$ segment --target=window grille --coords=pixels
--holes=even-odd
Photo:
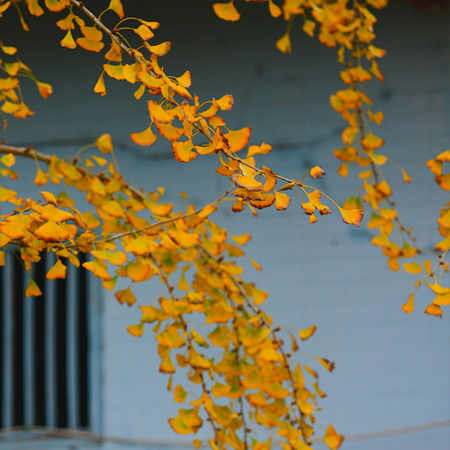
[[[53,254],[43,255],[41,261],[34,266],[32,275],[42,291],[42,296],[25,298],[24,293],[29,280],[20,260],[13,253],[6,253],[6,265],[0,268],[0,428],[23,427],[47,427],[84,429],[97,433],[101,431],[100,417],[101,405],[100,375],[101,359],[100,347],[101,327],[101,305],[95,289],[95,281],[85,269],[68,264],[66,279],[50,281],[44,277],[55,261]],[[80,254],[81,265],[85,260],[85,254]]]

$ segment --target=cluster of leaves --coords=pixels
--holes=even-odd
[[[232,187],[219,198],[199,210],[190,204],[184,212],[173,212],[173,204],[164,202],[164,188],[148,194],[128,184],[106,156],[114,151],[110,134],[101,135],[93,145],[81,149],[70,162],[32,149],[0,145],[2,175],[18,178],[12,169],[16,156],[35,159],[37,166],[35,185],[63,184],[83,192],[93,211],[80,212],[74,200],[65,191],[56,196],[41,190],[42,200],[23,199],[13,190],[0,187],[0,201],[11,204],[13,212],[0,217],[0,247],[20,248],[19,256],[29,274],[43,251],[55,253],[57,261],[47,274],[48,279],[65,278],[68,263],[79,267],[79,252],[88,253],[92,258],[82,265],[102,280],[105,288],[114,290],[118,276],[129,280],[129,286],[114,293],[120,303],[135,304],[133,284],[156,278],[165,285],[165,292],[157,298],[158,305],[142,306],[142,322],[127,329],[134,336],[142,335],[146,323],[153,323],[161,359],[160,371],[170,375],[168,387],[174,392],[175,401],[187,404],[169,423],[178,434],[196,433],[205,420],[211,424],[212,438],[204,442],[196,440],[195,445],[209,444],[214,450],[230,447],[237,449],[269,449],[275,441],[286,450],[310,449],[313,441],[322,440],[331,448],[338,448],[342,439],[330,424],[323,438],[313,438],[317,400],[325,395],[319,388],[316,371],[293,358],[298,349],[297,339],[307,339],[316,329],[300,330],[298,337],[279,329],[260,307],[268,295],[242,279],[242,269],[233,259],[246,256],[240,247],[250,239],[249,235],[231,237],[209,218],[219,204],[233,194],[235,213],[248,207],[255,216],[258,210],[274,206],[276,210],[286,210],[292,199],[284,192],[292,190],[301,198],[301,207],[311,223],[332,211],[321,201],[324,197],[336,205],[345,222],[359,227],[363,217],[362,200],[374,210],[368,226],[381,232],[371,241],[382,248],[393,271],[399,268],[399,258],[415,258],[421,253],[411,233],[402,224],[391,200],[392,192],[380,169],[389,159],[377,152],[385,142],[370,131],[369,122],[381,125],[383,114],[371,112],[372,103],[361,85],[373,76],[383,80],[375,59],[383,56],[384,51],[372,45],[375,18],[366,6],[385,7],[385,0],[352,1],[286,0],[281,8],[269,0],[269,10],[274,17],[282,14],[289,23],[287,32],[276,44],[281,51],[290,52],[289,30],[296,15],[304,16],[304,30],[312,36],[317,22],[320,26],[319,40],[329,47],[339,46],[339,61],[345,66],[340,78],[349,86],[331,96],[331,104],[348,124],[341,137],[345,146],[334,153],[343,163],[338,172],[345,177],[352,162],[365,169],[358,175],[363,179],[362,194],[351,198],[340,208],[329,196],[304,182],[308,173],[313,180],[326,174],[318,165],[298,179],[283,177],[268,167],[258,168],[255,157],[271,152],[270,144],[250,145],[244,158],[238,154],[250,143],[251,127],[230,131],[221,114],[234,106],[231,94],[202,103],[189,92],[191,80],[189,71],[178,77],[166,74],[157,60],[170,50],[170,43],[149,44],[159,23],[125,17],[120,0],[111,0],[108,8],[97,15],[77,0],[45,0],[46,9],[68,14],[56,23],[65,33],[60,45],[101,53],[108,41],[103,69],[93,91],[106,95],[105,75],[137,85],[136,99],[150,95],[147,105],[150,122],[148,129],[131,134],[131,139],[140,146],[153,146],[159,134],[169,141],[175,158],[185,164],[201,156],[215,156],[218,162],[217,173],[230,179]],[[0,62],[8,78],[0,80],[2,111],[23,119],[31,113],[22,100],[18,75],[34,79],[43,97],[50,95],[51,86],[36,81],[31,72],[22,62]],[[435,249],[441,253],[438,267],[448,269],[443,260],[449,249],[450,214],[447,203],[441,211],[440,230],[445,239]],[[437,315],[448,301],[450,288],[441,287],[436,279],[431,288],[438,296],[426,312]],[[442,162],[450,160],[447,151],[428,163],[440,186],[450,190],[449,176],[441,174]],[[228,20],[238,20],[232,3],[213,5],[217,14]],[[38,17],[44,12],[37,0],[27,0],[28,12]],[[23,28],[28,29],[17,2],[0,2],[0,15],[13,4],[18,8]],[[31,276],[26,295],[40,296],[39,286]],[[187,380],[173,388],[172,377],[178,371]],[[437,273],[425,260],[426,276],[417,286]],[[273,430],[273,436],[262,442],[259,428]],[[418,274],[418,262],[404,263],[405,270]],[[324,358],[315,358],[330,371],[334,365]],[[393,230],[400,230],[402,248],[392,236]],[[13,47],[0,46],[6,56],[16,53]],[[102,155],[84,153],[90,147],[96,147]],[[201,334],[194,323],[207,322]],[[291,339],[291,350],[286,350],[285,339]],[[404,311],[412,310],[412,296]],[[0,252],[0,263],[4,263],[4,250]],[[188,396],[187,382],[194,386]],[[44,163],[49,168],[43,171],[38,163]],[[411,180],[401,168],[406,182]],[[106,26],[106,17],[114,26]],[[363,67],[363,58],[371,65]],[[85,17],[93,23],[86,26]]]
[[[235,236],[229,241],[226,231],[212,222],[209,217],[229,194],[235,195],[234,212],[249,207],[253,213],[274,204],[277,210],[286,210],[291,200],[283,191],[294,189],[302,200],[300,205],[313,223],[317,220],[313,212],[328,215],[331,209],[322,203],[322,192],[304,183],[305,177],[320,178],[326,173],[318,166],[308,171],[300,181],[275,174],[269,167],[256,167],[255,156],[272,150],[268,144],[250,146],[245,159],[236,155],[250,140],[251,129],[229,130],[217,112],[230,110],[234,102],[230,94],[202,105],[187,91],[191,83],[189,71],[177,78],[166,75],[157,60],[171,48],[169,43],[152,46],[147,43],[159,24],[138,19],[124,18],[121,2],[113,0],[107,9],[97,16],[76,0],[65,1],[47,0],[46,7],[52,12],[68,11],[68,15],[56,23],[67,33],[60,43],[66,47],[101,52],[105,36],[111,43],[105,54],[107,62],[94,90],[101,95],[107,94],[103,74],[140,85],[134,96],[139,99],[146,93],[159,98],[147,102],[151,123],[148,129],[130,136],[138,145],[152,145],[156,139],[152,126],[171,143],[175,158],[181,162],[190,162],[198,156],[214,154],[219,158],[218,174],[231,178],[232,186],[221,197],[200,209],[190,205],[184,213],[173,211],[173,204],[163,202],[164,188],[148,194],[127,184],[107,155],[114,152],[110,134],[101,135],[94,144],[84,147],[69,161],[28,148],[0,145],[2,174],[16,180],[17,174],[12,170],[17,156],[34,159],[37,166],[35,185],[43,186],[50,182],[75,188],[83,194],[93,210],[81,213],[74,199],[65,191],[58,195],[42,190],[40,199],[24,199],[11,189],[0,188],[0,200],[10,205],[0,222],[0,264],[4,264],[6,247],[13,250],[30,276],[25,296],[40,296],[39,281],[32,279],[33,265],[39,261],[43,252],[54,252],[57,261],[45,276],[51,280],[65,278],[68,264],[79,267],[79,252],[86,253],[91,257],[83,266],[103,281],[104,288],[114,290],[118,301],[132,306],[136,301],[133,284],[156,278],[165,285],[165,292],[157,298],[159,306],[142,306],[142,322],[127,329],[133,336],[141,336],[146,323],[156,322],[154,329],[161,359],[160,372],[170,374],[168,388],[174,391],[175,401],[187,404],[170,423],[175,431],[183,434],[196,433],[206,419],[213,431],[212,438],[204,442],[214,448],[270,448],[274,439],[285,449],[308,449],[313,441],[323,440],[332,448],[338,448],[342,439],[330,424],[323,438],[313,438],[318,399],[325,396],[318,386],[318,374],[309,366],[300,364],[294,354],[298,352],[298,338],[305,340],[315,332],[315,326],[300,331],[297,337],[289,331],[281,331],[260,308],[268,294],[242,279],[242,269],[233,258],[246,256],[240,247],[250,239],[250,235]],[[337,205],[345,222],[360,226],[362,214],[359,210],[348,211]],[[114,12],[121,20],[110,30],[99,18],[108,11]],[[132,48],[122,35],[126,30],[139,38],[140,47]],[[186,381],[172,389],[172,378],[175,371],[184,372]],[[30,12],[38,16],[44,12],[36,0],[26,3]],[[259,428],[273,429],[273,436],[264,442],[259,440]],[[90,27],[73,11],[75,5],[95,23]],[[130,286],[119,290],[114,287],[119,277],[127,279]],[[329,371],[335,366],[324,358],[315,358]],[[37,82],[39,89],[49,95],[52,89],[49,85]],[[202,335],[193,323],[207,322]],[[291,350],[286,350],[282,333],[291,341]],[[135,28],[122,26],[126,21],[138,23]],[[19,118],[25,118],[14,110],[4,110]],[[86,149],[97,147],[97,154],[87,154]],[[72,34],[77,26],[82,36],[77,38]],[[6,97],[11,100],[19,81]],[[186,382],[194,384],[188,397]],[[274,189],[280,179],[284,184],[279,190]],[[131,64],[123,64],[123,56],[130,58]],[[184,99],[180,104],[176,99],[176,94]],[[203,442],[195,440],[197,448]]]
[[[372,239],[372,244],[381,248],[391,270],[399,271],[401,260],[407,260],[402,264],[405,271],[412,274],[425,274],[416,282],[416,290],[429,278],[435,279],[435,272],[432,268],[432,261],[423,257],[424,252],[418,245],[412,231],[402,223],[392,198],[393,192],[382,171],[382,166],[390,162],[400,169],[405,183],[412,182],[409,176],[398,164],[379,152],[385,141],[371,131],[371,124],[382,125],[384,117],[382,111],[372,112],[373,103],[365,91],[363,84],[375,78],[383,82],[384,78],[378,66],[377,60],[385,55],[386,51],[373,45],[375,37],[374,26],[377,20],[368,7],[379,9],[386,7],[388,0],[349,1],[345,0],[326,1],[322,0],[285,0],[281,8],[269,0],[269,12],[274,17],[283,16],[288,23],[287,32],[275,43],[281,51],[287,53],[291,51],[290,29],[296,16],[303,16],[303,30],[312,37],[318,24],[318,40],[328,47],[338,47],[338,61],[344,66],[339,76],[348,87],[338,91],[330,97],[331,106],[341,115],[348,125],[342,134],[343,147],[335,150],[334,154],[342,163],[337,172],[345,178],[352,164],[362,168],[358,175],[363,181],[362,187],[343,204],[344,208],[365,210],[363,204],[367,204],[372,211],[368,224],[369,229],[377,230],[379,234]],[[447,161],[448,156],[446,151],[427,163],[436,177],[436,181],[444,190],[448,189],[448,179],[441,175],[443,161]],[[241,17],[232,2],[215,4],[214,10],[221,19],[235,21]],[[448,267],[444,259],[450,248],[450,241],[446,239],[436,245],[435,253],[429,257],[437,259],[439,269],[448,272]],[[442,316],[440,305],[449,304],[439,296],[424,310],[427,314]],[[439,232],[447,239],[448,229],[442,223],[448,203],[441,212]],[[414,292],[403,306],[404,312],[413,313]]]

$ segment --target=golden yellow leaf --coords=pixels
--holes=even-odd
[[[213,99],[214,104],[218,106],[221,110],[227,111],[231,110],[234,103],[234,100],[232,95],[226,94],[218,100]]]
[[[176,244],[180,245],[184,248],[189,248],[199,244],[200,242],[200,237],[198,234],[194,233],[188,233],[181,231],[172,231],[172,230],[168,232],[169,236]]]
[[[252,236],[249,234],[242,234],[244,235],[236,236],[231,236],[231,240],[232,238],[237,244],[242,246],[244,245],[251,240]]]
[[[165,358],[164,358],[159,368],[159,371],[163,373],[175,373],[175,367],[172,362],[170,357],[169,356]],[[170,418],[169,421],[170,423]]]
[[[316,23],[313,21],[309,20],[305,20],[303,25],[302,27],[303,31],[311,37],[315,36],[314,35],[314,31],[316,27]]]
[[[410,294],[409,297],[408,301],[403,305],[402,306],[402,310],[406,313],[412,313],[414,308],[414,294]]]
[[[103,33],[98,29],[94,26],[93,27],[85,26],[84,27],[80,27],[80,31],[82,32],[86,39],[93,41],[101,41],[103,37]]]
[[[284,210],[288,208],[291,198],[285,194],[276,190],[274,191],[275,197],[275,208],[280,211],[280,210]]]
[[[133,281],[138,282],[144,281],[149,279],[153,276],[154,272],[150,265],[137,259],[135,262],[128,263],[127,267],[127,274]]]
[[[246,189],[248,191],[261,191],[263,187],[263,184],[255,179],[254,176],[246,176],[239,174],[234,174],[231,178],[235,185],[242,188]]]
[[[35,236],[39,238],[48,243],[52,243],[61,242],[69,238],[69,233],[66,231],[59,225],[50,219],[49,221],[40,227],[34,232]]]
[[[174,401],[181,403],[185,402],[188,394],[181,385],[177,385],[173,392],[174,392]]]
[[[276,41],[276,47],[283,53],[291,53],[291,43],[290,36],[288,32],[286,32],[281,38]]]
[[[251,127],[246,127],[239,130],[231,131],[223,136],[227,139],[229,144],[231,152],[236,152],[240,150],[246,146],[250,138],[251,134]]]
[[[47,183],[49,178],[48,174],[44,173],[40,168],[38,168],[34,182],[37,186],[41,186],[46,184]]]
[[[263,143],[262,142],[261,146],[253,145],[248,148],[247,158],[253,156],[257,154],[267,154],[271,152],[272,148],[270,145]]]
[[[121,266],[127,261],[127,256],[125,253],[121,252],[105,250],[95,250],[90,253],[96,258],[98,258],[109,262],[114,265]]]
[[[317,328],[315,325],[313,325],[308,328],[303,330],[299,330],[299,336],[301,340],[306,340],[312,336],[315,332]]]
[[[145,47],[151,52],[157,55],[158,56],[163,56],[168,53],[171,47],[171,43],[169,42],[164,42],[158,45],[152,46],[146,43]]]
[[[435,179],[435,180],[443,190],[448,191],[450,190],[450,172],[449,174],[436,176]]]
[[[442,318],[442,311],[439,305],[435,304],[436,303],[431,303],[431,304],[427,306],[427,308],[423,311],[427,314],[437,316]]]
[[[130,306],[131,306],[135,303],[136,299],[136,297],[131,290],[131,287],[125,288],[127,289],[116,291],[115,296],[117,299],[121,304],[126,303]]]
[[[350,210],[346,210],[339,207],[340,212],[343,218],[343,221],[348,224],[352,224],[357,227],[358,227],[362,224],[362,220],[364,216],[363,212],[359,209]]]
[[[283,362],[283,356],[275,350],[272,348],[265,348],[258,353],[258,358],[262,359],[263,361],[270,362]]]
[[[348,103],[356,103],[359,101],[359,97],[358,93],[351,89],[346,89],[344,90],[340,90],[336,92],[337,97],[342,101]]]
[[[134,325],[127,327],[127,331],[133,336],[135,337],[139,337],[142,336],[144,329],[144,324],[142,323]]]
[[[45,0],[45,4],[48,9],[53,12],[58,12],[63,10],[66,6],[65,2],[61,2],[58,0]]]
[[[66,277],[67,267],[58,259],[57,261],[51,269],[47,272],[46,277],[46,278],[50,280],[59,279],[63,279]]]
[[[31,0],[27,3],[28,5],[29,13],[37,17],[42,16],[40,15],[44,14],[44,10],[41,7],[38,2],[38,0]]]
[[[98,137],[95,143],[95,144],[101,151],[103,154],[109,153],[113,150],[113,146],[111,136],[109,133],[105,133]]]
[[[105,86],[103,73],[102,73],[99,78],[94,88],[94,92],[102,96],[104,96],[106,93],[106,88]]]
[[[237,10],[234,5],[234,0],[229,1],[231,2],[225,3],[217,3],[213,4],[213,9],[217,16],[222,19],[228,21],[235,21],[239,20],[240,16],[239,12]]]
[[[25,292],[25,297],[36,296],[34,297],[42,295],[42,293],[40,289],[36,283],[32,278],[30,278],[29,283]]]
[[[176,141],[172,141],[172,149],[174,157],[180,162],[184,162],[186,163],[191,161],[195,159],[198,155],[194,150],[194,146],[191,140],[180,142]]]
[[[107,269],[106,263],[105,263],[101,260],[95,258],[94,261],[91,261],[83,263],[82,266],[93,273],[93,274],[99,278],[104,281],[108,281],[111,280],[111,276],[109,274],[106,269]]]
[[[140,36],[143,41],[145,41],[153,37],[155,35],[154,34],[150,29],[149,27],[143,24],[141,24],[138,28],[133,31]]]
[[[132,141],[141,146],[150,146],[154,144],[156,140],[157,136],[153,133],[151,129],[151,124],[147,129],[139,133],[134,133],[130,135]]]
[[[375,149],[380,147],[384,144],[384,140],[378,137],[371,133],[369,133],[362,141],[362,145],[370,149]]]
[[[1,157],[0,160],[4,165],[8,167],[12,167],[15,163],[15,156],[11,153],[7,154],[6,154]]]
[[[409,273],[414,274],[419,274],[423,270],[422,266],[417,263],[418,262],[414,262],[412,263],[404,263],[403,266],[404,270]]]
[[[88,39],[84,37],[76,39],[76,42],[79,46],[88,51],[99,52],[103,49],[104,45],[103,42],[100,42]]]
[[[113,11],[118,15],[120,19],[123,19],[124,17],[124,13],[122,4],[120,0],[111,0],[108,9]]]
[[[325,175],[325,171],[319,166],[314,166],[310,171],[310,177],[314,179],[321,178]]]
[[[326,431],[324,438],[325,443],[332,449],[336,449],[340,447],[341,444],[344,439],[341,435],[337,434],[333,426],[331,425],[330,424]]]

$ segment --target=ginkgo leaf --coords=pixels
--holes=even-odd
[[[427,307],[424,311],[426,314],[437,316],[442,318],[442,311],[440,306],[434,303],[429,304]]]
[[[132,141],[141,146],[149,146],[153,145],[156,141],[157,136],[153,133],[151,129],[151,124],[147,129],[139,133],[134,133],[130,135]]]
[[[261,146],[253,145],[248,148],[247,158],[251,156],[253,156],[257,154],[267,154],[273,149],[270,145],[263,143],[262,142]]]
[[[127,331],[133,336],[136,337],[141,337],[144,331],[144,324],[142,323],[139,324],[133,325],[127,327]]]
[[[384,144],[384,140],[376,136],[371,133],[369,133],[362,141],[363,146],[371,149],[375,149],[380,147]]]
[[[231,236],[231,240],[232,238],[237,244],[242,246],[244,245],[251,240],[252,236],[249,234],[242,234],[244,235],[236,236]]]
[[[404,304],[402,306],[402,310],[406,313],[412,313],[414,308],[414,294],[410,294],[409,297],[408,301]]]
[[[226,94],[218,100],[213,99],[214,104],[218,106],[221,110],[226,111],[227,111],[231,110],[234,103],[234,100],[232,95],[228,94]]]
[[[99,52],[103,49],[104,45],[104,43],[102,42],[91,40],[84,37],[76,39],[76,42],[79,46],[86,50],[95,52]]]
[[[283,53],[291,53],[291,42],[289,32],[286,32],[281,38],[276,41],[276,47]]]
[[[336,449],[339,448],[341,444],[344,439],[344,437],[336,433],[334,427],[330,424],[327,429],[324,438],[325,443],[332,449]]]
[[[48,9],[53,12],[58,12],[63,10],[66,6],[65,2],[61,2],[58,0],[45,0],[45,4]]]
[[[59,279],[63,279],[66,277],[67,267],[58,259],[57,261],[51,269],[47,272],[46,277],[47,279],[52,280]]]
[[[301,340],[306,340],[310,338],[315,332],[317,328],[315,325],[313,325],[308,328],[303,330],[299,330],[299,336]]]
[[[69,233],[65,230],[59,225],[50,219],[49,221],[40,227],[34,232],[35,236],[44,241],[48,243],[54,243],[61,242],[69,238]]]
[[[231,179],[235,184],[237,186],[245,189],[251,192],[252,191],[261,191],[263,187],[263,184],[255,179],[253,176],[246,176],[239,174],[235,174],[233,175],[232,175]]]
[[[101,260],[95,258],[94,261],[91,261],[83,263],[82,266],[89,270],[96,276],[102,280],[107,281],[111,280],[111,277],[107,271],[107,267],[105,263]]]
[[[236,152],[240,150],[246,146],[250,138],[251,134],[251,127],[246,127],[239,130],[233,131],[229,131],[229,133],[225,134],[225,137],[228,141],[228,143],[232,152]]]
[[[325,175],[325,171],[319,166],[314,166],[310,171],[310,177],[314,179],[321,178]]]
[[[138,28],[133,31],[140,36],[143,41],[145,41],[153,37],[155,35],[154,34],[150,29],[149,27],[143,24],[141,24]]]
[[[269,0],[269,11],[272,17],[276,18],[280,16],[282,13],[282,9],[271,0]]]
[[[159,122],[164,123],[170,123],[173,119],[175,117],[162,108],[160,104],[159,104],[155,101],[149,101],[148,104],[148,108],[150,115],[151,118]]]
[[[414,263],[404,263],[403,266],[404,270],[409,273],[414,274],[418,274],[422,272],[423,268],[421,265],[416,262],[412,262]]]
[[[229,21],[239,21],[240,15],[234,5],[234,0],[229,1],[231,2],[225,3],[217,3],[213,4],[214,11],[218,17],[224,20]]]
[[[121,304],[126,303],[130,306],[131,306],[135,303],[136,299],[136,297],[131,290],[131,287],[125,288],[127,289],[116,291],[115,296],[117,299]]]
[[[163,56],[169,52],[171,47],[171,43],[169,42],[164,42],[158,45],[152,46],[151,46],[147,44],[146,47],[149,51],[157,55],[158,56]]]
[[[185,402],[187,398],[188,393],[184,390],[183,386],[179,385],[177,385],[173,392],[174,394],[174,401],[181,403]]]
[[[103,73],[102,73],[99,78],[94,88],[94,92],[102,96],[106,95],[106,88],[105,86]]]
[[[103,33],[97,28],[94,26],[92,27],[86,26],[82,27],[80,27],[80,31],[82,32],[86,39],[93,41],[101,41],[103,37]]]
[[[364,216],[364,215],[361,209],[346,210],[339,207],[340,212],[343,218],[343,221],[348,224],[352,224],[357,227],[358,227],[362,224],[362,220]]]
[[[274,191],[275,195],[275,208],[278,210],[283,210],[287,209],[291,200],[291,198],[285,194],[276,190]]]
[[[108,9],[113,11],[118,15],[120,19],[123,19],[124,15],[123,7],[121,1],[119,0],[111,0]]]
[[[25,297],[36,296],[34,297],[42,295],[42,293],[36,282],[31,278],[30,277],[29,283],[25,292]]]

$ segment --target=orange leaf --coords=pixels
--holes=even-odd
[[[232,0],[228,3],[217,3],[213,4],[214,11],[218,17],[224,20],[229,21],[235,21],[239,20],[240,16],[239,12],[236,9],[234,5],[234,0]]]
[[[48,243],[49,242],[54,242],[54,243],[63,241],[69,238],[69,233],[62,228],[61,226],[57,225],[54,221],[50,220],[45,224],[38,228],[34,233],[36,237],[43,240]]]
[[[95,52],[99,52],[103,49],[104,45],[103,42],[101,42],[90,40],[84,37],[82,38],[78,38],[76,41],[79,46],[86,50]]]
[[[31,277],[29,283],[25,292],[25,297],[35,296],[39,296],[43,294],[42,293],[40,289],[36,283]]]
[[[354,226],[358,227],[362,224],[362,220],[364,216],[364,215],[361,209],[346,210],[339,207],[340,212],[343,218],[344,223],[351,224],[355,225]]]
[[[193,152],[194,146],[191,140],[180,142],[176,141],[172,141],[172,149],[174,157],[180,162],[189,162],[195,159],[199,155],[194,150]]]
[[[290,36],[288,32],[286,32],[281,38],[276,41],[276,47],[283,53],[291,53],[291,43]]]
[[[410,294],[409,297],[408,301],[403,305],[402,306],[402,310],[406,313],[412,313],[414,308],[414,294]]]
[[[115,296],[117,299],[121,304],[126,303],[130,306],[134,304],[136,300],[136,299],[135,295],[131,292],[131,287],[125,288],[127,289],[116,291]]]
[[[263,143],[262,142],[261,146],[253,145],[248,148],[247,158],[256,154],[267,154],[273,149],[270,145]]]
[[[114,11],[119,17],[121,20],[124,16],[124,13],[122,4],[120,0],[111,0],[110,4],[108,8],[110,10]]]
[[[384,144],[384,140],[379,137],[376,136],[371,133],[369,133],[362,141],[363,146],[371,149],[375,149],[380,147]]]
[[[319,166],[316,166],[310,170],[310,177],[314,179],[321,178],[325,175],[325,171]]]
[[[132,141],[141,146],[150,146],[154,144],[156,140],[157,136],[153,133],[151,129],[151,124],[147,129],[139,133],[134,133],[130,135]]]
[[[164,42],[158,45],[152,46],[146,43],[145,47],[151,52],[157,55],[158,56],[163,56],[168,53],[171,47],[171,43],[169,42]]]
[[[141,324],[134,325],[127,327],[127,331],[133,336],[135,337],[139,337],[142,336],[144,329],[144,325],[143,323],[139,323]]]
[[[45,191],[41,191],[38,193],[42,194],[43,198],[45,201],[54,205],[57,206],[57,201],[55,196],[50,192]]]
[[[95,143],[96,146],[100,149],[102,153],[107,154],[105,153],[110,153],[113,149],[112,141],[111,136],[109,133],[105,133],[98,138],[97,139]]]
[[[154,34],[150,29],[150,28],[143,24],[141,24],[138,28],[133,31],[140,36],[143,41],[145,41],[153,37],[155,35]]]
[[[261,182],[255,180],[253,176],[249,175],[250,176],[246,176],[239,174],[236,174],[232,175],[231,179],[235,184],[236,186],[247,189],[249,191],[261,191],[263,187],[262,183],[259,183]]]
[[[325,443],[332,449],[336,449],[340,447],[341,444],[344,439],[343,436],[337,434],[333,426],[329,425],[325,434],[324,439]]]
[[[95,27],[89,27],[85,26],[80,28],[81,33],[82,32],[86,39],[93,41],[97,41],[99,42],[103,39],[103,34],[100,30]]]
[[[50,280],[59,279],[63,279],[66,277],[67,267],[58,259],[54,266],[47,272],[46,277],[46,278]]]
[[[251,135],[251,127],[246,127],[239,130],[233,131],[229,131],[229,133],[225,134],[225,137],[228,141],[228,143],[232,152],[236,152],[240,150],[246,146],[248,142]]]
[[[148,108],[150,115],[151,118],[159,122],[164,123],[170,123],[174,118],[175,117],[162,108],[160,104],[159,104],[155,101],[148,101]]]
[[[93,273],[93,274],[99,278],[104,281],[108,281],[112,279],[106,269],[107,268],[106,263],[105,263],[101,260],[95,258],[94,261],[91,261],[83,263],[82,266]]]
[[[312,336],[315,332],[317,328],[315,325],[313,325],[308,328],[303,330],[299,330],[299,336],[302,340],[306,340]]]
[[[291,200],[291,198],[285,194],[277,191],[275,189],[275,197],[276,199],[275,204],[275,208],[278,210],[283,210],[287,209]]]
[[[214,103],[215,104],[222,110],[227,111],[231,110],[234,103],[234,100],[232,95],[227,94],[222,97],[218,100],[213,99]]]
[[[442,311],[439,305],[435,304],[436,303],[432,303],[423,311],[427,314],[441,317],[442,319]]]
[[[277,182],[277,180],[274,174],[271,170],[271,169],[264,166],[263,165],[263,169],[266,175],[266,180],[263,187],[263,191],[266,192],[270,192],[274,187]]]

